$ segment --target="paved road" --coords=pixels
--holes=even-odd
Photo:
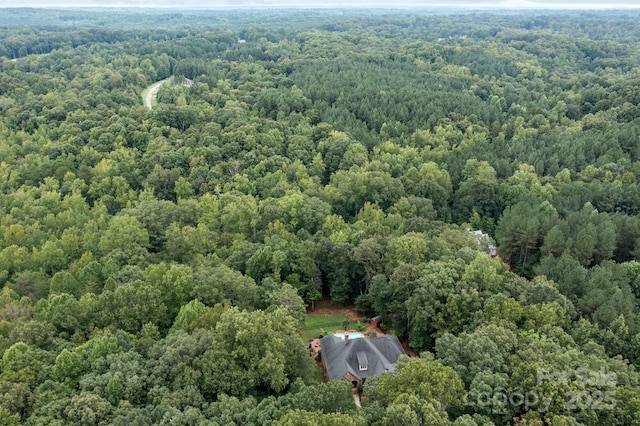
[[[145,103],[148,109],[152,110],[152,102],[153,96],[163,84],[169,80],[170,79],[164,79],[154,84],[148,92],[146,96]]]

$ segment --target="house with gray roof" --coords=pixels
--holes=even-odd
[[[405,353],[397,337],[389,335],[367,338],[359,333],[345,334],[331,334],[324,337],[320,340],[322,362],[328,380],[344,379],[350,381],[355,386],[361,385],[366,378],[386,372],[394,372],[394,363]]]

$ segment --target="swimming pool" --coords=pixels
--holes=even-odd
[[[365,337],[362,333],[358,332],[349,332],[349,339],[359,338],[363,338]],[[338,337],[342,340],[344,340],[344,333],[334,333],[334,335]]]

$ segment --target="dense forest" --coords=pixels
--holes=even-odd
[[[201,11],[0,9],[0,424],[7,425],[485,425],[640,425],[640,386],[640,11],[459,13],[391,11]],[[355,405],[349,382],[324,382],[300,335],[307,313],[318,300],[356,308],[364,318],[381,314],[384,326],[421,357],[402,357],[393,373],[368,379],[361,390],[362,408]],[[164,78],[150,110],[144,103],[143,92]]]

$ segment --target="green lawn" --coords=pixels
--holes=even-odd
[[[355,321],[351,321],[346,315],[338,314],[332,314],[324,316],[314,315],[307,316],[303,330],[302,336],[304,340],[312,339],[312,338],[317,337],[322,334],[326,334],[338,330],[343,330],[343,323],[345,320],[350,321],[350,326],[355,325]]]

